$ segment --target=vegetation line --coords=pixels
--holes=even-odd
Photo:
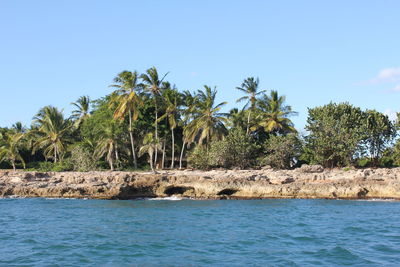
[[[143,74],[133,71],[123,71],[117,75],[110,87],[116,89],[100,99],[92,100],[86,95],[71,104],[76,108],[67,119],[57,107],[45,106],[34,116],[31,126],[25,128],[19,121],[10,128],[0,128],[0,168],[25,168],[42,171],[86,171],[102,169],[125,170],[150,169],[154,171],[161,168],[180,169],[188,166],[201,169],[218,168],[258,168],[266,165],[282,169],[293,168],[304,163],[322,165],[330,168],[348,166],[364,167],[369,166],[391,167],[400,165],[400,143],[396,139],[399,123],[392,121],[385,115],[375,110],[363,110],[348,103],[330,103],[321,107],[309,108],[305,136],[298,135],[290,117],[298,114],[286,103],[286,98],[273,90],[263,90],[259,88],[259,78],[248,77],[236,89],[244,94],[236,102],[246,102],[242,108],[234,108],[228,113],[220,112],[226,102],[216,103],[217,89],[206,85],[198,91],[179,91],[176,86],[165,80],[168,73],[160,76],[156,68],[152,67]]]

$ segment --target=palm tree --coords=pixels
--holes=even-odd
[[[137,168],[137,161],[136,152],[133,135],[133,127],[132,122],[137,120],[139,113],[139,108],[143,106],[143,102],[141,98],[137,92],[139,90],[138,79],[138,74],[136,71],[132,72],[128,71],[122,71],[114,80],[115,84],[111,85],[111,87],[119,88],[114,92],[114,101],[118,103],[117,109],[115,111],[114,115],[114,119],[119,119],[124,120],[127,114],[129,118],[129,129],[128,129],[130,138],[132,157],[133,157],[134,167]]]
[[[237,102],[247,101],[243,109],[245,109],[250,105],[248,112],[246,133],[249,134],[250,120],[251,112],[255,110],[257,100],[257,96],[266,92],[266,90],[258,91],[259,81],[258,77],[256,80],[254,77],[250,77],[246,79],[245,79],[240,87],[235,88],[239,90],[248,95],[242,97],[237,100]]]
[[[21,140],[24,136],[24,135],[25,134],[17,132],[19,133],[9,133],[4,135],[2,144],[0,147],[0,162],[3,161],[8,161],[10,162],[12,166],[14,171],[16,170],[16,162],[19,161],[23,164],[23,168],[25,168],[25,163],[19,151]]]
[[[69,140],[68,133],[72,126],[69,120],[65,120],[63,114],[55,107],[47,106],[42,108],[34,118],[34,127],[38,129],[31,131],[31,134],[36,134],[38,138],[33,145],[33,153],[35,153],[36,149],[43,149],[44,155],[47,158],[53,158],[55,163],[60,159],[63,152]]]
[[[234,128],[245,129],[247,124],[244,118],[245,117],[244,115],[246,111],[242,110],[240,110],[237,108],[232,108],[229,113],[229,122],[228,126],[232,128]]]
[[[143,145],[140,149],[139,152],[139,156],[141,156],[145,153],[148,153],[149,157],[149,161],[151,169],[155,174],[155,172],[153,158],[153,156],[156,150],[161,148],[161,147],[157,139],[154,138],[152,133],[148,133],[145,137],[143,141]]]
[[[25,133],[26,131],[26,129],[21,122],[17,122],[13,124],[11,128],[13,128],[11,129],[17,133]]]
[[[193,111],[193,120],[189,123],[187,127],[188,141],[193,142],[195,138],[198,138],[198,145],[202,144],[205,139],[207,146],[213,137],[220,139],[226,133],[226,129],[224,123],[226,123],[228,114],[220,112],[221,108],[227,103],[225,102],[220,103],[215,106],[215,100],[217,91],[216,88],[212,89],[208,86],[204,86],[205,91],[198,90],[197,100],[195,107]]]
[[[174,130],[177,126],[177,118],[179,114],[180,96],[180,95],[176,89],[168,89],[164,91],[163,98],[166,105],[166,109],[164,114],[159,118],[159,122],[160,121],[164,119],[167,119],[171,132],[172,149],[171,156],[172,159],[170,168],[173,169],[174,165],[175,157],[175,139]]]
[[[297,115],[297,112],[292,111],[292,107],[288,105],[285,105],[286,96],[279,96],[277,91],[271,90],[270,96],[264,95],[262,99],[258,101],[259,114],[257,115],[258,124],[252,128],[254,129],[260,126],[264,128],[266,132],[270,133],[277,132],[282,134],[293,133],[297,132],[292,122],[288,117],[292,115]]]
[[[193,110],[195,109],[197,101],[197,96],[193,95],[190,91],[186,90],[181,94],[182,102],[185,107],[182,114],[183,115],[183,119],[181,121],[183,130],[182,139],[182,145],[179,162],[179,169],[182,169],[182,163],[184,151],[186,146],[189,142],[189,137],[193,135],[189,133],[189,128],[187,127],[192,115],[193,115]]]
[[[118,159],[118,154],[117,143],[118,137],[116,133],[116,126],[114,123],[110,123],[105,127],[102,130],[101,134],[96,146],[94,153],[94,157],[99,159],[105,155],[106,155],[106,159],[110,167],[110,170],[113,171],[114,169],[114,164]]]
[[[157,68],[153,67],[149,69],[147,69],[145,74],[140,75],[140,78],[143,80],[144,84],[144,89],[151,93],[153,97],[154,101],[155,109],[155,139],[158,140],[158,106],[157,101],[162,89],[162,85],[163,81],[168,74],[170,72],[167,72],[160,80],[159,77],[158,73]],[[155,153],[155,163],[157,160],[157,152],[158,148],[156,146]]]
[[[80,96],[76,102],[71,103],[76,109],[72,111],[72,115],[71,117],[75,122],[75,127],[78,128],[83,122],[85,120],[89,117],[90,117],[90,107],[91,101],[89,96]]]

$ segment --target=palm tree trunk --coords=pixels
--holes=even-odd
[[[115,147],[110,147],[110,148],[107,155],[107,160],[110,166],[111,171],[114,171],[113,157],[113,153],[115,153],[114,148]]]
[[[166,140],[164,140],[163,143],[162,158],[162,167],[160,168],[164,169],[165,163],[165,154]]]
[[[182,160],[185,147],[186,143],[184,142],[183,141],[182,150],[181,148],[181,153],[179,163],[179,169],[182,169]]]
[[[175,129],[171,128],[171,132],[172,146],[171,162],[171,166],[170,169],[173,169],[174,168],[175,156],[174,142],[175,144],[174,136],[174,130]]]
[[[158,142],[158,122],[157,124],[158,116],[158,109],[157,104],[156,95],[154,95],[155,99],[155,137],[157,144]],[[157,145],[155,149],[154,163],[157,168],[157,158],[158,150]]]
[[[120,163],[119,158],[119,154],[117,146],[115,146],[115,151],[116,163],[117,167],[120,167],[119,164]]]
[[[14,171],[16,171],[16,167],[15,162],[14,160],[10,161],[12,162],[12,166]]]
[[[249,134],[249,129],[250,117],[251,111],[249,108],[249,111],[247,121],[247,127],[246,134]]]
[[[134,164],[134,168],[137,169],[137,161],[135,149],[133,136],[132,129],[132,114],[130,109],[129,112],[129,131],[131,146],[133,160]]]
[[[54,143],[54,163],[57,163],[57,147]]]
[[[114,167],[112,159],[110,159],[109,162],[110,167],[111,171],[114,171]]]
[[[151,152],[150,154],[149,152],[150,160],[150,165],[152,172],[155,172],[153,164],[153,152]]]

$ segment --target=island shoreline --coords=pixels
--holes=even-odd
[[[21,197],[72,198],[107,199],[128,199],[166,197],[173,196],[196,199],[342,199],[348,200],[369,199],[400,200],[400,168],[356,169],[323,169],[317,166],[306,166],[292,170],[275,170],[271,169],[257,170],[215,170],[209,171],[187,170],[180,171],[176,170],[161,171],[156,174],[149,172],[95,171],[91,172],[39,172],[0,170],[0,197],[16,196]]]

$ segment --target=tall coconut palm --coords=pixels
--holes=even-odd
[[[35,134],[37,138],[33,145],[33,154],[38,149],[43,149],[44,155],[47,158],[52,158],[55,163],[60,160],[63,153],[69,140],[68,134],[70,129],[72,125],[69,120],[65,120],[63,114],[55,107],[47,106],[42,108],[34,118],[34,128],[36,129],[31,131],[31,134]]]
[[[137,168],[137,161],[135,145],[133,135],[133,121],[136,121],[138,117],[140,109],[143,105],[143,102],[141,98],[138,93],[139,89],[138,78],[138,74],[136,71],[132,72],[128,71],[122,71],[114,80],[115,84],[111,85],[111,87],[119,88],[114,92],[114,101],[117,102],[117,107],[114,114],[114,118],[124,120],[127,114],[129,119],[129,129],[128,129],[130,138],[132,158],[134,163],[134,167]]]
[[[21,144],[21,140],[24,136],[24,134],[22,133],[8,133],[3,136],[0,148],[0,162],[2,161],[6,161],[10,162],[12,166],[14,171],[16,170],[16,162],[19,162],[18,161],[22,163],[24,168],[25,168],[25,162],[20,153],[19,150]]]
[[[198,90],[197,100],[195,107],[193,111],[193,118],[187,126],[188,140],[193,142],[196,137],[199,145],[203,144],[204,140],[208,146],[212,138],[221,139],[226,132],[225,124],[228,120],[227,119],[228,114],[220,112],[221,108],[226,104],[226,102],[222,102],[218,104],[215,104],[215,100],[217,92],[216,88],[212,89],[208,86],[204,85],[204,91]]]
[[[11,129],[17,133],[25,133],[26,131],[26,129],[21,122],[17,122],[12,125]]]
[[[168,74],[170,72],[167,72],[160,80],[159,75],[157,70],[155,67],[151,67],[153,68],[148,69],[145,74],[140,75],[140,77],[143,81],[144,85],[144,89],[152,94],[155,107],[155,139],[158,140],[158,99],[162,89],[162,85],[163,81]],[[158,149],[156,146],[155,151],[155,157],[154,161],[157,162],[157,153]]]
[[[148,133],[145,137],[143,141],[143,145],[140,149],[139,152],[139,156],[141,156],[145,153],[148,153],[149,157],[149,163],[152,171],[155,172],[154,164],[153,160],[153,156],[156,150],[161,148],[160,143],[154,137],[152,133]]]
[[[288,117],[293,115],[297,115],[297,112],[292,111],[292,107],[288,105],[285,105],[286,96],[279,96],[277,91],[271,90],[270,96],[264,95],[262,99],[258,103],[259,113],[257,117],[258,124],[252,129],[254,129],[260,126],[264,128],[266,132],[271,133],[275,132],[283,134],[291,133],[295,133],[296,131],[292,122]]]
[[[83,122],[83,121],[90,117],[90,107],[91,101],[89,96],[82,96],[78,98],[76,102],[71,103],[76,109],[72,111],[72,114],[71,118],[75,121],[74,125],[77,129]]]
[[[242,110],[240,110],[237,108],[232,108],[229,112],[229,121],[228,126],[232,128],[237,128],[245,130],[247,126],[246,120],[244,119],[245,117],[246,111]]]
[[[183,130],[182,139],[182,144],[179,162],[179,169],[182,169],[182,163],[184,151],[186,146],[189,142],[189,137],[195,135],[189,132],[188,124],[193,114],[193,110],[195,109],[197,100],[197,96],[193,95],[190,91],[186,90],[181,94],[182,104],[186,108],[182,110],[183,119],[181,121],[182,126]]]
[[[116,133],[116,126],[114,123],[110,123],[102,129],[101,134],[99,140],[97,140],[97,144],[94,153],[94,157],[99,159],[105,155],[106,155],[106,159],[110,167],[110,170],[113,171],[115,162],[116,161],[118,160],[118,148],[117,150],[118,137]]]
[[[246,109],[250,104],[250,108],[248,110],[247,123],[247,127],[246,131],[247,135],[249,133],[250,121],[251,113],[255,111],[254,110],[256,106],[257,98],[257,96],[266,92],[266,90],[264,90],[258,91],[259,81],[258,77],[256,79],[253,77],[249,77],[244,80],[240,87],[235,88],[239,90],[248,95],[242,97],[237,100],[237,102],[247,101],[243,109]]]
[[[171,143],[172,148],[171,157],[172,158],[170,167],[172,170],[174,166],[175,156],[175,139],[174,130],[177,126],[177,124],[179,113],[180,99],[180,95],[176,89],[168,89],[164,91],[163,97],[166,107],[165,113],[159,118],[159,122],[160,121],[164,119],[167,119],[171,132]]]

